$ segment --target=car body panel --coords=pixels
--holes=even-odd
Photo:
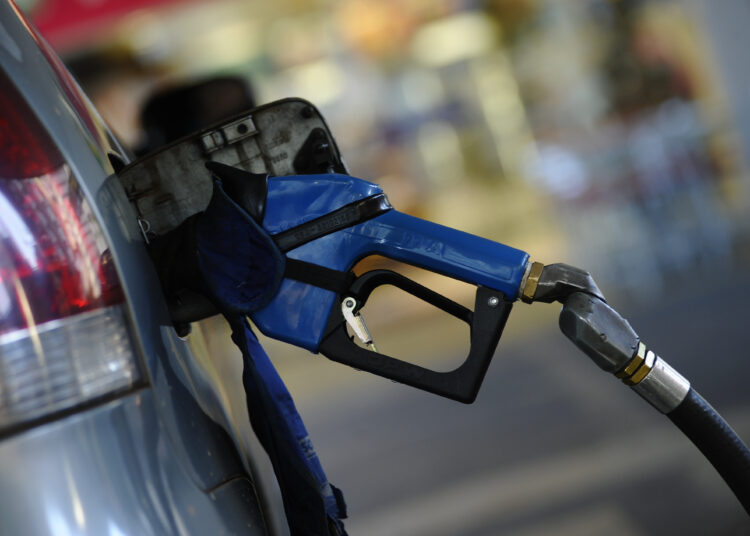
[[[116,507],[118,499],[132,507],[131,516],[174,521],[174,525],[154,525],[154,533],[205,534],[221,533],[194,519],[149,512],[148,495],[131,498],[129,487],[168,485],[168,482],[131,482],[135,479],[163,477],[166,471],[181,488],[161,491],[178,495],[158,497],[162,508],[180,510],[200,501],[197,494],[213,493],[227,483],[244,497],[253,489],[255,506],[246,513],[234,512],[239,520],[256,519],[256,510],[272,521],[272,533],[283,534],[285,530],[275,483],[266,469],[260,479],[252,478],[264,460],[238,439],[238,431],[248,434],[249,422],[238,422],[228,407],[226,391],[242,389],[241,381],[221,383],[209,360],[196,360],[187,341],[178,337],[171,325],[158,281],[134,213],[114,173],[109,152],[127,161],[127,157],[109,134],[99,116],[77,87],[51,50],[26,22],[11,2],[0,2],[0,65],[25,98],[59,148],[83,192],[87,196],[107,238],[127,300],[131,331],[148,386],[132,400],[148,400],[149,414],[138,419],[119,418],[122,429],[114,433],[113,416],[103,417],[100,411],[114,411],[112,403],[30,429],[0,441],[0,459],[4,467],[10,458],[20,467],[34,468],[35,462],[45,465],[56,458],[56,449],[64,449],[72,461],[68,442],[83,452],[97,452],[104,443],[110,448],[114,436],[119,444],[130,434],[131,452],[121,451],[122,460],[128,458],[135,463],[145,455],[152,467],[148,472],[128,475],[126,465],[112,465],[110,497],[101,507]],[[24,482],[31,495],[16,494],[15,485],[21,475],[13,471],[0,471],[0,516],[4,523],[22,522],[35,503],[32,495],[43,493],[51,512],[64,510],[70,503],[70,483],[106,477],[104,467],[91,467],[91,475],[82,463],[66,477],[54,477],[65,486],[45,482],[44,474],[30,470]],[[217,505],[213,516],[204,512],[200,517],[215,520],[217,528],[231,525],[231,519],[220,523],[216,513],[222,509]],[[52,433],[56,443],[36,443],[34,438]],[[56,533],[47,521],[38,526],[39,534]],[[246,530],[248,534],[265,534],[263,523],[255,524],[257,530]],[[9,495],[17,496],[15,501],[4,500]],[[28,442],[29,450],[17,447]],[[158,447],[158,453],[145,451]],[[149,534],[140,530],[131,534]],[[92,534],[118,532],[84,532]]]
[[[12,437],[0,442],[0,480],[3,489],[0,511],[0,534],[110,535],[123,534],[141,535],[186,534],[262,534],[264,522],[252,486],[244,473],[237,473],[225,483],[205,493],[194,485],[173,452],[172,442],[161,425],[152,389],[143,389],[127,396]]]

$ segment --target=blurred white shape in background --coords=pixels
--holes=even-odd
[[[297,66],[287,70],[282,74],[291,95],[300,95],[319,106],[328,105],[340,97],[346,85],[345,76],[338,64],[328,59],[323,59]]]
[[[419,62],[432,67],[447,65],[481,55],[494,49],[497,41],[498,29],[482,12],[466,12],[447,17],[424,25],[413,38],[411,49],[412,55]]]
[[[539,143],[536,147],[536,151],[527,153],[526,168],[526,177],[536,186],[557,198],[566,200],[578,197],[585,192],[589,184],[588,172],[581,160],[575,153],[560,145],[548,143]]]
[[[416,68],[403,74],[400,79],[402,95],[406,108],[416,113],[422,113],[427,112],[435,108],[444,102],[446,97],[442,82],[435,72],[423,69]]]
[[[455,129],[451,124],[444,121],[432,121],[420,126],[418,136],[418,146],[426,171],[427,177],[436,182],[442,184],[460,181],[464,179],[464,161],[460,145],[460,141]]]

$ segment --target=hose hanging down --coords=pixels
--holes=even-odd
[[[710,462],[735,494],[745,509],[750,515],[750,451],[731,427],[697,391],[691,388],[686,397],[676,408],[667,414],[668,418],[689,438]]]

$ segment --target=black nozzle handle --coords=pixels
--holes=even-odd
[[[447,372],[439,372],[383,354],[368,350],[357,345],[348,334],[343,316],[339,308],[335,307],[330,316],[327,332],[318,351],[330,359],[434,394],[465,403],[472,403],[476,397],[496,348],[513,304],[500,292],[481,286],[477,288],[474,312],[470,311],[427,288],[396,273],[386,270],[375,270],[360,277],[352,288],[361,292],[354,295],[363,302],[373,289],[384,284],[392,284],[470,324],[471,330],[471,345],[468,357],[457,369]]]

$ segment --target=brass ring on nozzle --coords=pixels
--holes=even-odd
[[[636,353],[623,369],[615,374],[616,377],[623,380],[631,377],[641,366],[645,360],[647,352],[645,344],[639,341],[637,352]]]
[[[526,303],[532,303],[536,292],[540,277],[544,268],[544,264],[539,262],[533,262],[531,266],[522,290],[521,296],[521,300]]]
[[[627,385],[631,386],[636,385],[642,381],[651,371],[656,361],[656,355],[651,351],[647,351],[646,357],[643,363],[631,377],[623,379],[623,382]]]

